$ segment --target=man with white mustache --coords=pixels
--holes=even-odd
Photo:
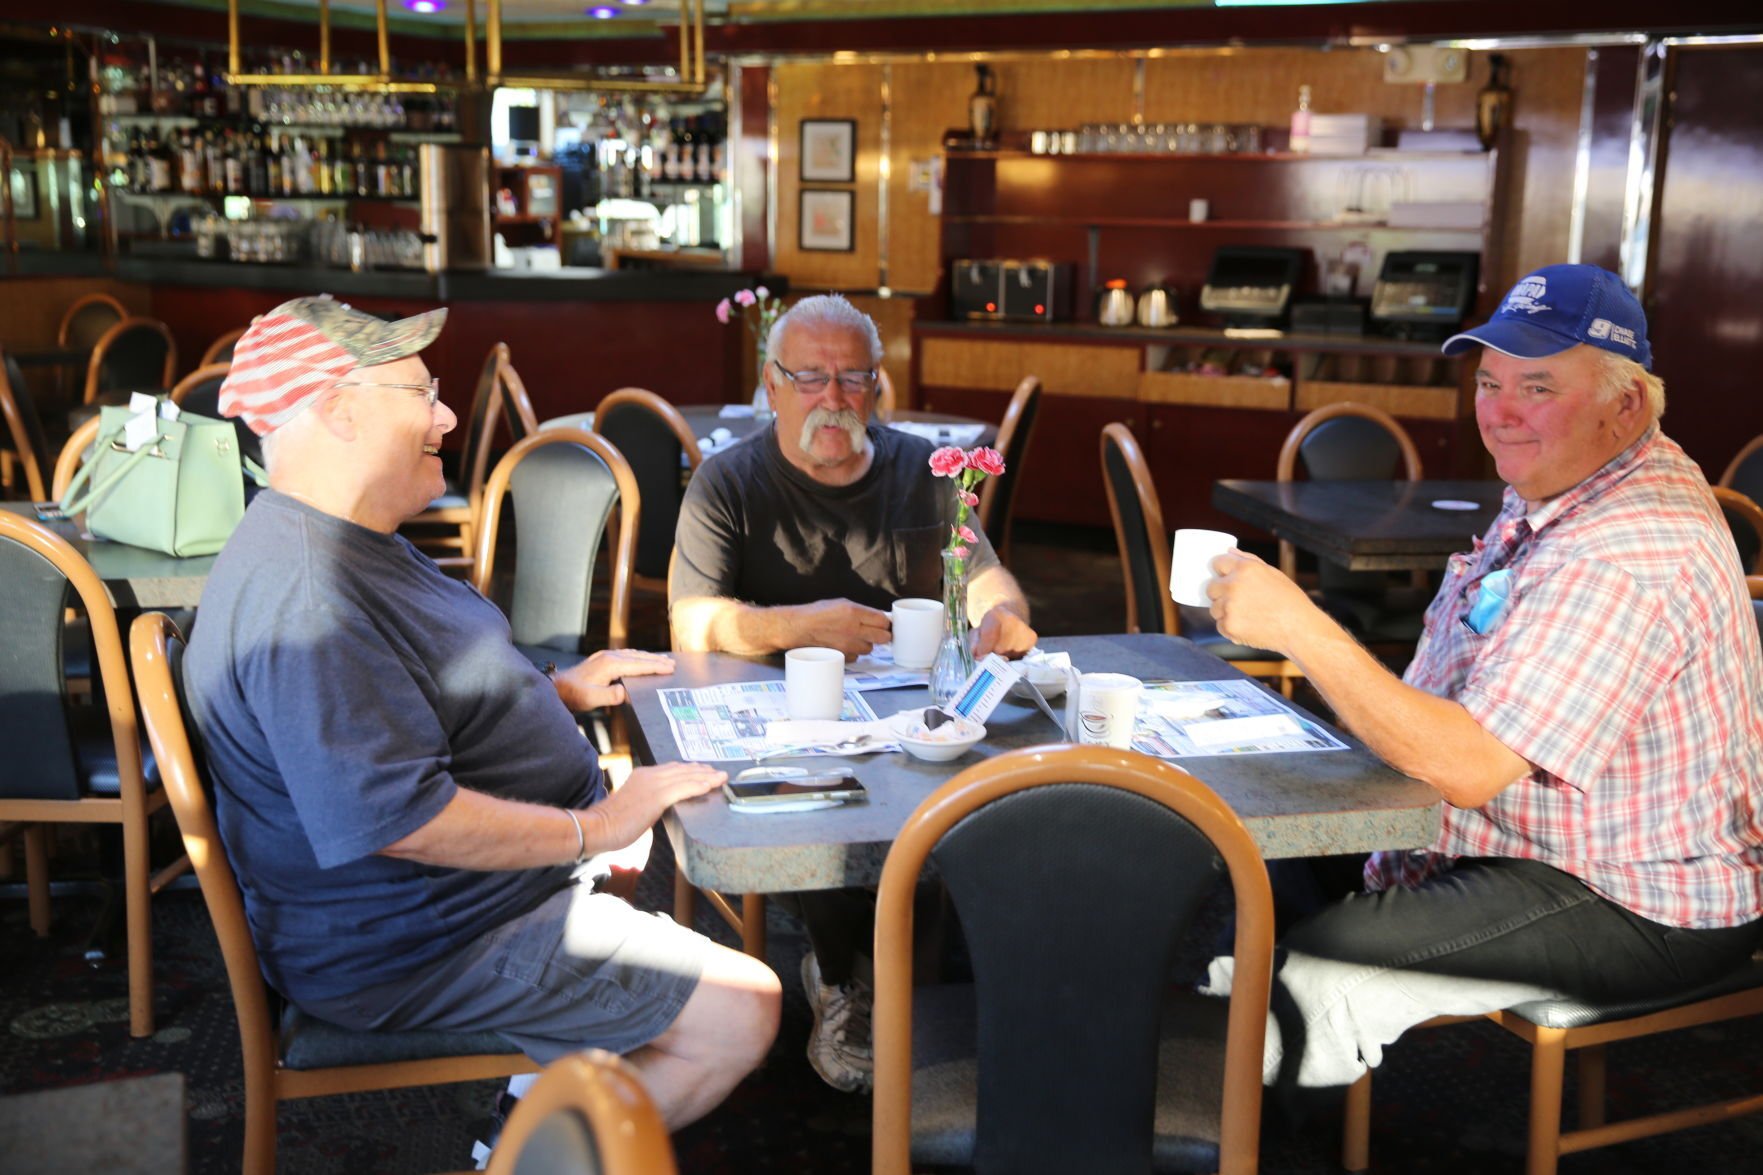
[[[932,442],[870,423],[882,347],[874,321],[837,294],[805,298],[777,320],[768,339],[765,381],[776,416],[775,426],[708,460],[693,478],[681,509],[669,585],[675,648],[764,655],[804,646],[833,647],[854,658],[891,639],[890,607],[896,598],[940,595],[941,551],[950,535],[957,504],[948,482],[929,469]],[[872,1064],[867,967],[873,928],[873,895],[865,889],[782,895],[782,902],[804,920],[812,948],[801,964],[804,988],[816,1018],[807,1053],[816,1071],[833,1087],[852,1092],[869,1088]],[[974,653],[1020,656],[1036,644],[1023,593],[974,522],[969,543],[969,619],[975,625]]]

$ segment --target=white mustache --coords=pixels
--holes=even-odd
[[[811,410],[804,422],[799,439],[799,447],[805,451],[810,449],[816,430],[825,427],[836,427],[845,430],[850,438],[853,450],[860,453],[867,449],[868,443],[865,422],[855,410],[843,409],[835,411],[818,407]]]

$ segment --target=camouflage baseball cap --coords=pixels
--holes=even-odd
[[[444,325],[447,312],[444,307],[390,323],[325,295],[293,299],[254,319],[235,347],[231,367],[219,393],[219,410],[225,416],[241,418],[257,435],[266,435],[299,414],[312,399],[358,368],[376,366],[417,354],[434,340]]]

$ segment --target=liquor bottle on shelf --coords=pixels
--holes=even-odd
[[[355,195],[364,197],[370,194],[371,186],[370,168],[360,140],[356,139],[351,145],[351,167],[353,175],[353,189]]]
[[[1306,153],[1310,150],[1311,124],[1311,86],[1302,84],[1299,88],[1298,104],[1290,118],[1290,150],[1295,153]]]
[[[222,194],[226,193],[225,156],[223,134],[211,127],[205,130],[203,145],[206,184],[204,189],[212,194]]]
[[[330,154],[330,139],[322,136],[315,139],[312,165],[313,183],[318,194],[326,196],[332,195],[335,191],[334,176]]]
[[[245,137],[243,148],[246,171],[246,191],[253,196],[265,196],[271,193],[270,179],[262,129],[258,127]]]
[[[266,189],[262,194],[272,196],[281,194],[283,177],[282,162],[275,134],[271,132],[263,148],[265,163],[267,184]]]
[[[148,148],[149,174],[148,190],[158,193],[167,193],[173,191],[176,166],[175,155],[165,140],[160,138],[156,131],[150,131],[150,139]]]
[[[131,132],[128,144],[128,187],[137,193],[151,191],[151,167],[148,143],[146,135],[142,128],[138,126]]]
[[[246,191],[246,169],[244,157],[244,138],[230,129],[226,132],[224,164],[224,184],[225,192],[230,195],[243,195]]]
[[[408,199],[417,198],[417,187],[414,148],[407,147],[402,150],[399,166],[401,195]]]

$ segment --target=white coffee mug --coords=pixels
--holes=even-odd
[[[943,605],[939,600],[923,598],[896,599],[891,611],[893,661],[897,667],[908,669],[929,669],[935,661],[945,627]]]
[[[797,720],[839,720],[844,700],[844,656],[839,650],[825,647],[804,647],[790,650],[785,655],[785,678],[787,711],[790,718]]]
[[[1170,595],[1179,604],[1195,607],[1208,607],[1211,601],[1206,593],[1206,585],[1212,577],[1211,562],[1218,555],[1237,548],[1237,538],[1229,533],[1203,529],[1179,529],[1175,532],[1171,566]]]
[[[1131,746],[1142,686],[1140,679],[1124,674],[1100,672],[1081,674],[1078,687],[1076,742],[1126,748]]]
[[[1197,223],[1207,221],[1209,216],[1209,201],[1203,198],[1191,198],[1189,206],[1189,220]]]

